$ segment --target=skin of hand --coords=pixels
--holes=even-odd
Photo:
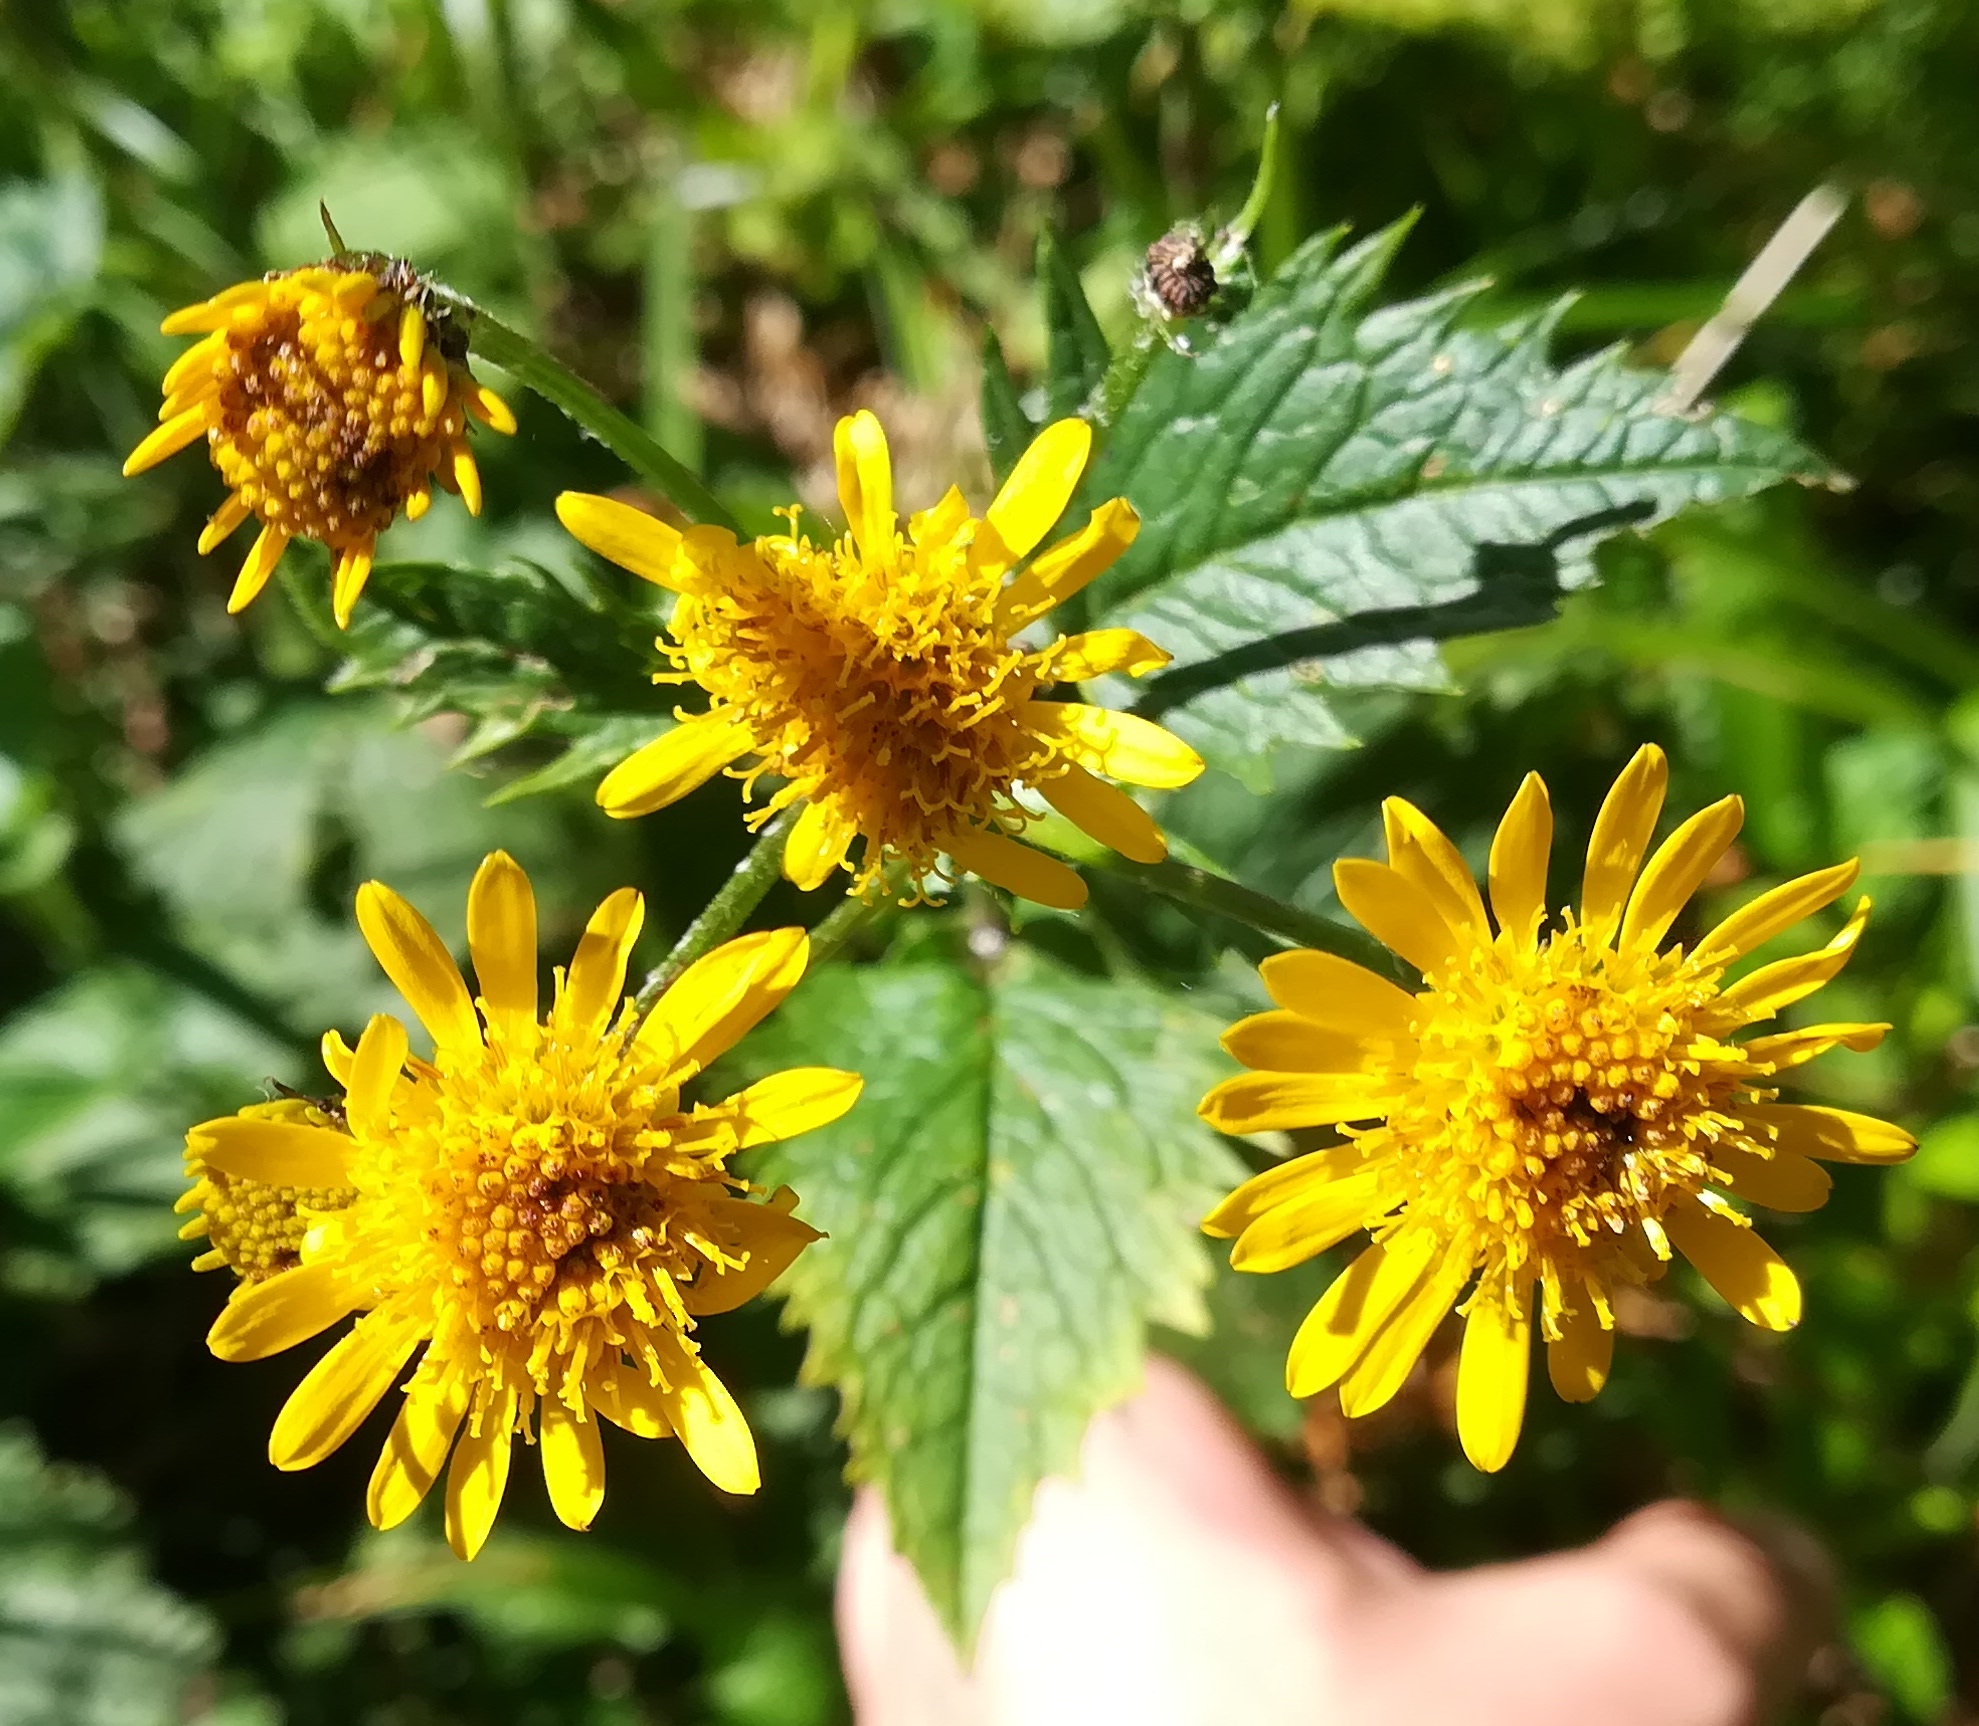
[[[1820,1559],[1773,1538],[1768,1550],[1697,1504],[1652,1504],[1583,1549],[1456,1573],[1430,1573],[1363,1526],[1299,1502],[1199,1383],[1170,1362],[1152,1359],[1140,1394],[1091,1423],[1077,1479],[1044,1482],[1010,1582],[991,1600],[972,1673],[965,1674],[907,1562],[893,1552],[883,1503],[867,1489],[852,1508],[838,1580],[836,1620],[858,1726],[1529,1726],[1753,1726],[1798,1679],[1823,1622],[1827,1587]]]

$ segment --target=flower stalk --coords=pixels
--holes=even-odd
[[[692,520],[742,533],[739,522],[702,481],[636,422],[606,401],[594,388],[535,342],[452,290],[434,290],[444,297],[467,329],[470,349],[552,404],[585,431],[607,446],[625,465],[658,490]]]
[[[642,1017],[694,962],[737,934],[780,876],[784,838],[795,814],[786,812],[767,823],[725,883],[688,926],[661,964],[647,976],[634,999],[637,1010]]]

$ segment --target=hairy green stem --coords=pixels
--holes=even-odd
[[[467,328],[471,351],[505,370],[611,449],[626,465],[661,492],[693,520],[741,532],[740,524],[690,469],[661,446],[655,438],[539,345],[461,296],[447,296]]]
[[[1111,429],[1138,390],[1161,342],[1151,326],[1140,325],[1122,348],[1116,351],[1085,407],[1085,417],[1099,430]]]
[[[722,887],[688,926],[662,963],[646,977],[634,1000],[640,1016],[650,1012],[661,996],[693,963],[736,934],[780,876],[783,844],[794,815],[787,810],[768,823]]]
[[[852,936],[884,907],[879,904],[849,893],[839,905],[811,929],[809,967],[814,969],[836,957]]]
[[[1395,961],[1385,948],[1363,932],[1271,897],[1228,878],[1172,859],[1151,865],[1133,862],[1114,853],[1096,853],[1078,859],[1087,868],[1098,868],[1135,882],[1150,892],[1191,909],[1215,915],[1297,945],[1337,955],[1385,976],[1395,975]]]

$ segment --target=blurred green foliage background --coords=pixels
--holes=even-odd
[[[1372,847],[1379,797],[1400,791],[1475,840],[1526,766],[1545,772],[1568,830],[1641,738],[1671,747],[1679,809],[1735,789],[1751,808],[1738,868],[1764,879],[1861,849],[1879,917],[1825,1016],[1893,1019],[1884,1049],[1815,1069],[1830,1095],[1922,1129],[1920,1158],[1895,1178],[1841,1169],[1832,1205],[1772,1230],[1809,1286],[1810,1321],[1784,1342],[1646,1300],[1607,1394],[1588,1410],[1537,1400],[1521,1465],[1487,1480],[1455,1458],[1439,1373],[1353,1435],[1278,1389],[1283,1337],[1326,1273],[1217,1282],[1223,1346],[1197,1358],[1293,1474],[1440,1564],[1584,1539],[1629,1506],[1671,1490],[1803,1520],[1841,1559],[1848,1635],[1817,1664],[1804,1713],[1835,1726],[1979,1718],[1979,1002],[1979,106],[1979,19],[1962,0],[37,0],[0,9],[0,1321],[14,1342],[0,1407],[0,1722],[425,1725],[706,1721],[795,1726],[843,1718],[827,1610],[842,1493],[829,1396],[792,1386],[800,1346],[765,1308],[729,1320],[723,1363],[766,1443],[765,1494],[717,1505],[671,1446],[621,1460],[598,1532],[566,1536],[527,1482],[486,1556],[461,1568],[427,1532],[362,1533],[363,1441],[306,1476],[276,1476],[262,1454],[291,1366],[221,1367],[200,1341],[222,1293],[172,1237],[182,1126],[314,1073],[312,1035],[386,1003],[347,913],[356,883],[377,875],[456,923],[472,863],[499,842],[531,868],[558,949],[603,889],[635,880],[653,901],[656,953],[725,872],[742,841],[730,785],[699,793],[681,822],[607,827],[588,805],[593,756],[560,764],[556,680],[505,661],[500,704],[466,724],[399,679],[324,694],[335,659],[284,599],[227,621],[224,571],[192,554],[217,482],[195,458],[125,483],[118,463],[153,421],[162,312],[248,274],[321,256],[319,198],[355,244],[404,253],[544,338],[733,497],[823,499],[833,416],[857,404],[884,412],[915,504],[959,471],[987,478],[973,411],[980,332],[993,324],[1021,377],[1043,357],[1031,259],[1048,222],[1062,231],[1102,320],[1122,325],[1138,252],[1174,219],[1241,200],[1268,103],[1284,105],[1284,153],[1257,245],[1267,267],[1314,227],[1423,211],[1395,286],[1490,275],[1500,316],[1580,287],[1569,345],[1629,338],[1666,362],[1797,198],[1830,177],[1855,194],[1846,221],[1741,353],[1724,388],[1746,413],[1788,424],[1857,480],[1848,493],[1779,492],[1608,547],[1604,582],[1548,627],[1454,644],[1455,694],[1365,697],[1357,750],[1284,762],[1269,798],[1214,778],[1170,807],[1171,826],[1262,888],[1325,910],[1332,857]],[[483,450],[489,515],[443,507],[386,543],[391,558],[569,570],[574,552],[546,508],[561,485],[610,483],[599,456],[540,403],[521,401],[523,436]],[[1236,962],[1176,916],[1102,882],[1088,936],[1206,979]],[[623,712],[651,711],[635,668]]]

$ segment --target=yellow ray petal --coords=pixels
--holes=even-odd
[[[976,568],[989,574],[1001,574],[1033,550],[1062,515],[1076,488],[1091,451],[1092,428],[1082,419],[1068,417],[1043,427],[1020,457],[987,512],[974,549]]]
[[[739,1268],[704,1267],[693,1282],[681,1290],[686,1310],[697,1318],[737,1309],[773,1284],[805,1248],[823,1236],[778,1205],[795,1205],[795,1195],[784,1187],[766,1205],[729,1198],[702,1199],[700,1209],[717,1228],[723,1224],[747,1252],[747,1262]]]
[[[237,615],[259,594],[279,562],[291,537],[288,532],[271,524],[263,526],[239,572],[227,602],[229,615]]]
[[[1381,942],[1429,977],[1465,948],[1462,941],[1437,910],[1434,900],[1419,886],[1393,867],[1364,859],[1338,859],[1333,870],[1335,888],[1344,908]]]
[[[232,285],[204,301],[174,311],[161,322],[160,332],[167,335],[193,334],[222,330],[228,325],[234,309],[251,301],[267,300],[271,285],[259,280]]]
[[[248,505],[236,494],[231,494],[210,518],[199,537],[197,548],[200,555],[207,555],[234,532],[252,513]]]
[[[589,1387],[596,1408],[606,1418],[635,1436],[648,1439],[662,1439],[674,1435],[666,1410],[666,1393],[650,1382],[642,1369],[614,1365],[600,1371]]]
[[[1529,946],[1547,914],[1547,874],[1554,825],[1546,786],[1538,774],[1528,772],[1495,832],[1488,869],[1490,902],[1499,926],[1521,946]]]
[[[1667,838],[1651,858],[1630,895],[1618,940],[1620,946],[1659,944],[1672,923],[1728,849],[1743,823],[1743,800],[1733,794],[1690,817]]]
[[[286,1349],[327,1330],[363,1303],[363,1292],[329,1264],[308,1264],[285,1270],[262,1282],[241,1285],[208,1331],[207,1343],[214,1356],[230,1362],[256,1361]]]
[[[1386,1213],[1379,1203],[1379,1171],[1367,1171],[1308,1188],[1271,1207],[1248,1224],[1231,1248],[1230,1262],[1237,1271],[1273,1273],[1307,1261]]]
[[[1865,896],[1843,929],[1820,950],[1761,966],[1724,989],[1710,1008],[1721,1021],[1735,1026],[1759,1021],[1819,990],[1845,966],[1867,922],[1872,902]]]
[[[415,1511],[438,1478],[468,1403],[465,1381],[451,1376],[432,1386],[415,1382],[408,1391],[368,1483],[366,1505],[369,1522],[381,1531],[396,1527]]]
[[[1152,816],[1121,789],[1104,782],[1075,763],[1067,765],[1064,772],[1044,782],[1040,789],[1048,802],[1094,840],[1133,861],[1148,864],[1159,863],[1168,855],[1167,841]]]
[[[680,591],[688,578],[678,561],[683,536],[675,528],[629,505],[601,496],[566,491],[556,499],[556,515],[568,531],[590,550],[643,579],[671,591]]]
[[[695,962],[674,982],[639,1029],[637,1041],[671,1058],[677,1070],[699,1071],[728,1049],[781,1002],[802,977],[809,955],[808,935],[801,929],[785,928],[741,936]]]
[[[959,487],[952,485],[935,506],[911,515],[909,523],[909,533],[921,553],[948,547],[970,519],[969,505]]]
[[[1241,1235],[1250,1225],[1271,1210],[1327,1185],[1353,1177],[1370,1165],[1357,1144],[1351,1142],[1298,1156],[1249,1178],[1219,1203],[1199,1225],[1205,1233],[1220,1238]]]
[[[997,625],[1005,634],[1013,634],[1079,591],[1116,562],[1138,535],[1141,519],[1124,497],[1100,503],[1085,527],[1042,552],[1004,591],[998,601],[995,616]]]
[[[1492,937],[1475,879],[1457,849],[1429,818],[1403,798],[1388,798],[1383,805],[1384,828],[1392,867],[1426,893],[1447,926],[1466,946],[1486,946]]]
[[[1472,1464],[1482,1472],[1496,1472],[1509,1461],[1521,1430],[1526,1400],[1531,1354],[1531,1288],[1529,1282],[1519,1292],[1522,1297],[1516,1306],[1504,1298],[1476,1297],[1467,1318],[1459,1362],[1456,1405],[1459,1441]]]
[[[374,1014],[360,1038],[352,1065],[345,1106],[352,1130],[367,1139],[382,1140],[390,1134],[393,1095],[409,1049],[406,1028],[395,1017]]]
[[[601,1036],[621,1002],[630,953],[643,927],[643,897],[633,888],[622,888],[609,895],[592,914],[569,967],[562,1008],[575,1035],[582,1037]]]
[[[892,557],[897,533],[890,455],[883,428],[872,412],[864,410],[838,420],[833,432],[839,499],[856,546],[868,558]]]
[[[164,373],[161,388],[166,397],[175,394],[197,374],[206,374],[210,379],[214,361],[220,357],[227,345],[226,333],[217,331],[208,334],[180,355]]]
[[[1694,949],[1693,964],[1727,965],[1838,899],[1856,881],[1860,863],[1852,859],[1788,881],[1757,896],[1718,924]]]
[[[1582,891],[1582,922],[1598,930],[1611,930],[1627,898],[1660,815],[1667,787],[1667,760],[1659,746],[1646,743],[1631,759],[1606,796],[1591,836]]]
[[[471,884],[467,909],[468,940],[478,988],[491,1021],[515,1029],[535,1022],[538,1002],[537,907],[528,876],[506,851],[495,851],[484,860]]]
[[[1084,632],[1064,639],[1051,663],[1051,673],[1064,682],[1082,682],[1117,672],[1136,678],[1166,666],[1173,657],[1134,629],[1108,628]]]
[[[735,1494],[753,1494],[760,1484],[758,1461],[749,1426],[731,1395],[691,1348],[671,1332],[656,1332],[653,1341],[669,1386],[664,1398],[668,1421],[699,1469],[718,1489]]]
[[[1087,886],[1073,868],[1001,833],[985,829],[963,828],[950,831],[940,845],[960,868],[1029,901],[1059,910],[1076,911],[1086,903]]]
[[[1204,761],[1194,749],[1161,727],[1134,715],[1084,704],[1031,701],[1023,711],[1023,725],[1033,735],[1057,745],[1069,759],[1113,779],[1154,788],[1174,788],[1190,783],[1203,771]]]
[[[1588,1294],[1576,1287],[1574,1307],[1554,1315],[1561,1335],[1547,1343],[1548,1375],[1555,1391],[1564,1402],[1578,1403],[1592,1400],[1604,1386],[1612,1365],[1615,1331],[1603,1326]]]
[[[340,1088],[347,1088],[354,1060],[354,1053],[335,1029],[324,1032],[320,1044],[321,1055],[326,1070]]]
[[[841,865],[858,832],[831,797],[814,797],[806,803],[791,829],[783,851],[783,873],[799,890],[810,891],[822,885]]]
[[[620,762],[597,787],[596,802],[610,816],[621,819],[642,816],[673,803],[698,788],[752,747],[753,738],[745,726],[718,714],[689,719]]]
[[[710,1112],[732,1120],[738,1136],[738,1149],[782,1141],[837,1120],[855,1105],[864,1085],[859,1074],[822,1067],[790,1068],[758,1081],[722,1102]]]
[[[1389,1037],[1399,1041],[1412,1038],[1416,999],[1392,982],[1337,955],[1295,948],[1266,958],[1258,968],[1269,996],[1280,1005],[1329,1028]]]
[[[373,567],[373,552],[371,546],[349,547],[340,556],[333,574],[332,595],[333,616],[339,629],[347,629],[356,604],[370,577]]]
[[[379,881],[362,884],[355,899],[358,925],[377,961],[439,1047],[472,1047],[481,1045],[480,1026],[467,988],[449,951],[426,919],[400,895]]]
[[[445,1524],[448,1543],[459,1558],[470,1561],[479,1553],[491,1530],[504,1495],[509,1472],[515,1400],[512,1392],[490,1395],[481,1409],[479,1432],[470,1429],[459,1437],[448,1472],[445,1507]]]
[[[1810,1105],[1771,1104],[1746,1106],[1739,1112],[1744,1123],[1755,1134],[1770,1135],[1777,1150],[1825,1160],[1852,1164],[1891,1165],[1905,1160],[1915,1152],[1916,1139],[1904,1129],[1878,1118],[1836,1108]]]
[[[544,1480],[553,1509],[564,1525],[577,1530],[588,1529],[602,1503],[605,1491],[603,1448],[596,1419],[577,1417],[563,1402],[552,1396],[539,1401],[539,1442]]]
[[[473,415],[492,430],[501,435],[512,436],[517,430],[517,422],[513,412],[504,398],[485,385],[470,380],[465,396],[466,405]]]
[[[1858,1052],[1865,1052],[1878,1046],[1891,1027],[1889,1023],[1842,1022],[1810,1026],[1752,1039],[1740,1046],[1748,1061],[1770,1065],[1777,1071],[1788,1070],[1805,1064],[1839,1046]]]
[[[1370,1036],[1319,1024],[1298,1013],[1281,1009],[1249,1016],[1228,1028],[1220,1038],[1224,1049],[1241,1064],[1256,1071],[1327,1074],[1371,1074],[1388,1069],[1394,1061],[1396,1041],[1391,1037]]]
[[[293,1471],[312,1467],[339,1448],[373,1410],[423,1338],[420,1329],[383,1309],[364,1319],[313,1367],[290,1395],[273,1424],[268,1449],[270,1461],[280,1470]]]
[[[1831,1194],[1833,1182],[1826,1169],[1803,1155],[1774,1148],[1772,1155],[1763,1157],[1729,1144],[1715,1146],[1709,1153],[1712,1163],[1723,1172],[1729,1190],[1741,1198],[1765,1208],[1786,1213],[1807,1213],[1820,1208]]]
[[[464,445],[456,445],[452,452],[451,467],[453,481],[470,515],[477,517],[482,513],[483,497],[481,477],[474,457]]]
[[[1686,1197],[1674,1204],[1661,1220],[1671,1242],[1740,1316],[1763,1328],[1782,1331],[1795,1327],[1803,1310],[1798,1280],[1777,1253],[1749,1227],[1741,1225]]]
[[[274,1186],[330,1187],[348,1184],[351,1138],[345,1134],[304,1123],[236,1115],[207,1121],[190,1130],[187,1137],[209,1170]]]
[[[1217,1085],[1204,1097],[1197,1113],[1218,1131],[1237,1135],[1370,1119],[1385,1114],[1395,1101],[1395,1079],[1386,1076],[1263,1072],[1242,1074]]]
[[[1360,1418],[1384,1407],[1402,1387],[1445,1317],[1458,1299],[1474,1268],[1473,1255],[1467,1242],[1453,1245],[1410,1291],[1368,1343],[1360,1357],[1340,1381],[1339,1396],[1342,1411],[1350,1418]]]
[[[1304,1320],[1294,1338],[1287,1359],[1287,1390],[1295,1397],[1311,1396],[1337,1382],[1354,1364],[1380,1327],[1423,1278],[1437,1252],[1437,1242],[1425,1229],[1403,1230],[1365,1249],[1332,1284]]]

